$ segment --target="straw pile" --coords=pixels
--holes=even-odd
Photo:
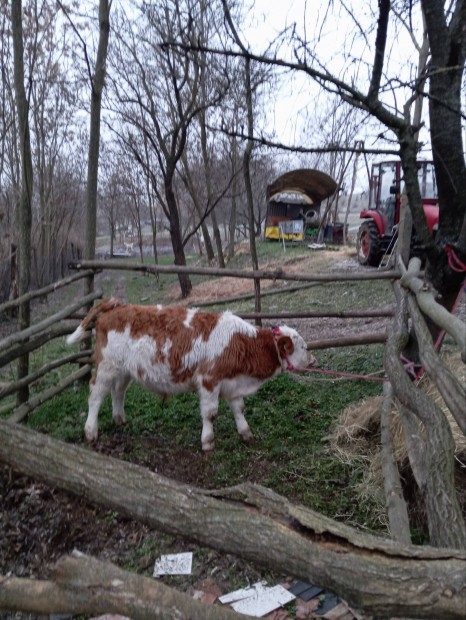
[[[380,414],[382,403],[382,397],[372,397],[354,404],[343,411],[334,428],[332,433],[328,438],[331,450],[340,461],[362,470],[362,479],[357,489],[361,499],[370,498],[380,509],[380,519],[385,522],[385,503],[380,446]],[[455,444],[456,468],[456,479],[459,495],[466,514],[466,439],[445,405],[442,398],[434,384],[433,384],[426,374],[420,383],[420,389],[424,390],[444,412],[450,424]],[[414,483],[408,459],[407,449],[398,409],[394,407],[392,418],[392,431],[395,455],[405,488],[405,496],[412,496]],[[444,356],[443,361],[465,386],[466,384],[466,367],[457,353]],[[411,506],[415,511],[419,506]],[[415,505],[418,499],[412,498]]]

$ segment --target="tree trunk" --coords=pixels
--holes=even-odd
[[[217,491],[205,491],[167,479],[142,467],[99,454],[90,449],[59,442],[22,426],[0,420],[0,460],[22,473],[73,493],[158,529],[188,538],[204,545],[239,556],[282,574],[287,574],[330,589],[357,608],[380,617],[399,616],[445,620],[463,620],[466,601],[466,554],[462,551],[398,545],[393,542],[364,533],[320,515],[302,506],[293,505],[286,499],[259,485],[247,484]]]
[[[464,24],[466,17],[466,4],[459,1],[453,21],[447,27],[443,1],[422,0],[422,6],[428,31],[431,54],[431,67],[436,70],[430,71],[429,80],[430,91],[429,102],[429,110],[433,156],[437,173],[443,170],[443,174],[436,174],[441,207],[439,224],[445,239],[455,240],[458,236],[459,229],[464,219],[464,206],[466,202],[466,169],[464,160],[461,129],[462,119],[459,108],[466,51]],[[441,206],[448,204],[448,209]]]
[[[221,235],[216,215],[213,210],[211,213],[211,219],[212,223],[215,242],[216,243],[218,262],[218,266],[221,268],[225,268],[225,262],[221,237]]]
[[[31,238],[33,175],[32,159],[29,128],[29,104],[24,85],[24,54],[22,20],[22,0],[18,0],[11,3],[11,12],[14,62],[14,84],[16,96],[16,104],[18,120],[21,160],[21,188],[18,217],[19,238],[18,251],[19,256],[18,281],[18,291],[20,296],[28,292],[30,288],[31,276]],[[30,323],[30,303],[28,299],[19,305],[19,329],[26,329]],[[26,353],[18,359],[18,380],[28,375],[29,369],[29,357]],[[26,386],[17,392],[17,405],[27,401],[30,389]]]
[[[107,53],[110,29],[109,16],[112,0],[99,0],[99,40],[94,75],[91,81],[91,100],[88,158],[86,212],[85,258],[91,260],[95,257],[96,237],[98,175],[100,139],[101,106],[102,94],[105,82]],[[86,279],[85,294],[91,293],[94,285],[93,277]]]
[[[152,248],[154,259],[154,263],[158,265],[157,236],[157,228],[156,215],[150,179],[149,175],[146,173],[144,174],[145,180],[146,194],[148,203],[151,226]],[[150,161],[149,154],[147,133],[144,133],[143,139],[145,159],[148,166]],[[157,283],[159,284],[159,275],[156,274]]]
[[[181,158],[184,168],[185,176],[185,182],[190,192],[194,207],[199,219],[201,229],[206,253],[209,265],[213,265],[215,261],[215,254],[212,242],[206,221],[207,217],[207,209],[202,210],[197,191],[193,181],[186,150],[182,155]],[[210,203],[208,198],[207,203],[207,207]],[[207,175],[207,171],[206,169],[205,175]]]
[[[445,250],[445,244],[452,245],[462,261],[466,263],[466,220],[464,216],[466,200],[466,169],[462,139],[461,93],[466,52],[466,32],[464,26],[466,19],[466,2],[458,2],[449,16],[450,21],[447,25],[443,1],[422,0],[421,2],[427,28],[431,53],[429,80],[429,103],[430,133],[439,197],[439,231],[436,239],[437,251],[430,256],[427,266],[427,273],[434,286],[442,296],[442,304],[450,310],[464,281],[464,272],[454,272],[448,266],[448,256]]]
[[[354,158],[352,176],[351,187],[346,208],[343,227],[343,244],[346,245],[347,243],[347,227],[348,219],[351,208],[352,200],[354,192],[357,176],[357,166],[360,152],[356,152]],[[365,143],[357,141],[355,144],[355,148],[359,147],[363,148]]]
[[[252,187],[250,175],[250,165],[253,148],[253,139],[249,137],[243,158],[243,171],[246,191],[248,211],[249,233],[249,243],[252,265],[254,270],[258,270],[258,260],[255,239],[254,216],[254,210]],[[246,70],[246,94],[248,113],[248,135],[253,137],[253,122],[252,99],[250,65],[250,61],[247,57],[245,60]],[[261,309],[260,283],[259,279],[254,279],[255,299],[255,311],[260,313]],[[261,324],[261,320],[256,320],[256,324]]]
[[[13,301],[18,298],[19,293],[18,292],[18,251],[16,243],[12,243],[10,247],[10,282],[9,295],[8,297],[9,301]],[[15,305],[11,305],[11,309],[9,311],[9,316],[12,318],[16,318],[18,315],[18,308],[16,304]]]
[[[231,147],[232,153],[231,155],[232,185],[231,206],[228,224],[228,238],[227,261],[230,261],[234,256],[235,247],[236,225],[237,203],[237,193],[238,189],[237,174],[237,142],[236,137],[232,137]]]
[[[176,199],[171,183],[173,175],[167,172],[165,179],[165,194],[170,217],[170,234],[174,256],[174,264],[180,266],[186,266],[186,260],[182,238],[181,234],[181,230]],[[179,272],[178,277],[181,291],[181,295],[183,299],[188,297],[192,289],[191,281],[188,274]]]
[[[406,412],[413,412],[423,424],[426,437],[426,463],[425,487],[421,489],[425,500],[430,540],[433,546],[458,548],[462,549],[466,548],[466,529],[456,491],[454,477],[454,444],[450,427],[442,410],[423,392],[415,387],[409,377],[400,359],[400,354],[404,347],[407,337],[407,328],[404,323],[405,302],[398,304],[398,313],[395,318],[393,331],[387,341],[385,352],[385,366],[397,398],[406,408]]]
[[[248,138],[243,158],[243,172],[246,192],[248,212],[249,236],[249,243],[252,265],[254,270],[258,270],[258,260],[255,239],[254,204],[250,172],[251,159],[254,146],[253,138],[254,132],[253,97],[251,75],[251,60],[244,45],[241,40],[234,26],[226,0],[222,0],[222,4],[227,22],[230,29],[237,44],[245,54],[245,76],[244,74],[247,115]],[[254,279],[255,297],[255,312],[261,312],[260,279]],[[260,325],[260,319],[255,322]]]
[[[210,207],[213,203],[213,196],[211,178],[211,168],[208,150],[206,124],[206,113],[204,108],[199,114],[201,141],[201,146],[207,195],[207,205]],[[221,237],[216,216],[213,209],[210,214],[213,228],[213,233],[217,251],[218,265],[221,269],[225,267]],[[204,103],[207,99],[206,90],[205,74],[204,72],[204,77],[201,81],[201,86],[202,96]]]
[[[109,228],[110,238],[110,257],[113,257],[114,249],[114,248],[115,228],[114,223],[112,218],[109,223],[110,224]]]
[[[205,219],[202,219],[201,225],[201,229],[205,248],[208,261],[209,266],[210,265],[214,264],[215,260],[215,254],[213,246],[207,224]]]

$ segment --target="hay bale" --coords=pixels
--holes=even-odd
[[[361,499],[369,498],[377,504],[381,510],[385,510],[385,499],[383,489],[383,479],[380,444],[380,415],[383,397],[379,396],[365,399],[346,408],[340,416],[331,433],[327,438],[330,449],[340,461],[356,468],[362,468],[363,473],[361,482],[356,489]],[[466,439],[444,402],[434,383],[425,375],[418,385],[444,412],[449,422],[455,444],[455,452],[457,467],[457,478],[465,479],[461,486],[466,486]],[[406,443],[398,408],[394,406],[391,422],[395,456],[400,470],[404,472],[410,470]],[[458,353],[443,356],[444,362],[463,384],[466,384],[466,367]]]
[[[330,443],[331,449],[343,463],[350,464],[357,460],[370,461],[374,453],[378,451],[380,440],[380,408],[382,404],[382,397],[367,397],[359,402],[351,405],[342,412],[330,436],[326,438]]]

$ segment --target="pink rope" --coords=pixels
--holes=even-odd
[[[449,267],[456,272],[466,272],[466,264],[462,262],[455,252],[454,247],[453,249],[449,244],[445,245],[445,250],[447,254]]]
[[[361,375],[344,372],[333,371],[321,369],[313,368],[305,368],[303,369],[295,369],[296,371],[301,372],[312,372],[330,375],[337,376],[345,377],[349,379],[361,379],[365,380],[383,382],[389,380],[384,377],[373,377],[366,375]]]

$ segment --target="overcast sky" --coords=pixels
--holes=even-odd
[[[328,70],[347,81],[351,77],[363,91],[367,88],[374,52],[376,16],[372,12],[378,8],[366,0],[347,0],[345,7],[354,6],[354,19],[350,18],[339,2],[333,4],[331,14],[327,14],[330,3],[325,0],[292,0],[273,3],[273,9],[269,0],[253,0],[253,22],[251,28],[243,30],[243,34],[253,52],[262,53],[274,38],[287,27],[295,23],[299,34],[313,43],[312,48]],[[319,91],[310,78],[295,74],[294,78],[283,86],[271,102],[270,124],[276,131],[279,139],[284,142],[299,143],[305,119],[309,112],[308,104],[314,105]],[[398,24],[397,28],[390,22],[385,68],[388,62],[390,76],[408,81],[415,76],[418,55],[406,30]],[[396,94],[390,89],[385,96],[385,102],[393,108],[401,108],[408,94],[400,92]],[[421,31],[421,15],[414,16],[413,25]],[[355,22],[364,31],[365,36],[355,35]],[[287,53],[284,47],[279,54],[282,58]],[[288,50],[288,59],[294,60]],[[421,139],[427,140],[427,133]]]

